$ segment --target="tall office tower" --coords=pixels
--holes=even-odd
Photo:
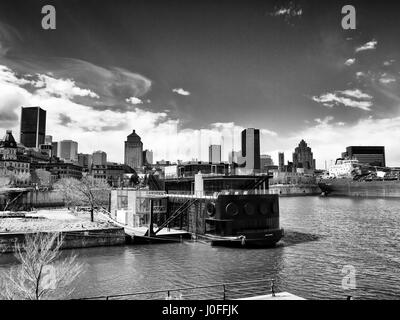
[[[134,169],[139,169],[142,167],[143,163],[143,143],[141,142],[141,138],[135,133],[135,129],[131,134],[127,136],[127,141],[125,141],[125,149],[124,164],[129,166]]]
[[[209,162],[213,164],[217,164],[221,163],[221,145],[210,145],[209,148]]]
[[[279,152],[278,155],[279,171],[283,172],[284,170],[285,162],[284,158],[284,154],[283,152]]]
[[[52,154],[54,157],[58,157],[58,142],[52,142]]]
[[[239,160],[239,167],[244,168],[249,171],[260,170],[260,133],[259,129],[250,128],[242,131],[241,137],[242,139],[242,145],[241,156]]]
[[[45,140],[44,144],[51,145],[53,142],[53,137],[51,135],[47,135],[45,136]]]
[[[152,165],[153,163],[153,151],[149,150],[144,150],[143,153],[143,163],[145,164]]]
[[[92,163],[92,155],[80,153],[78,155],[78,163],[81,167],[86,168],[90,168]]]
[[[58,147],[57,154],[59,158],[65,161],[76,162],[78,161],[78,143],[74,141],[70,140],[64,140],[59,142],[58,143]]]
[[[101,151],[97,151],[92,154],[92,164],[96,166],[106,166],[107,164],[107,155],[105,152]]]
[[[22,107],[21,110],[20,138],[20,142],[27,148],[35,148],[39,149],[40,145],[45,143],[46,121],[46,111],[38,107]]]
[[[295,169],[298,168],[302,168],[310,170],[315,170],[315,162],[313,158],[313,154],[311,148],[307,146],[307,143],[303,140],[301,140],[298,147],[295,148],[295,152],[293,154],[293,164]]]

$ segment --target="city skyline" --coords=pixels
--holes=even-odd
[[[320,5],[314,1],[230,2],[229,6],[224,6],[225,2],[212,3],[208,1],[184,3],[169,0],[168,11],[163,3],[137,1],[134,5],[125,1],[117,1],[118,5],[108,4],[80,7],[78,1],[51,1],[57,10],[57,30],[45,31],[40,28],[40,10],[44,2],[22,3],[30,10],[17,10],[18,2],[3,1],[0,7],[0,129],[19,133],[20,107],[40,106],[47,111],[48,119],[46,131],[55,141],[68,140],[79,141],[79,152],[88,153],[101,149],[108,154],[110,161],[123,163],[124,153],[123,141],[131,130],[137,130],[146,149],[154,150],[154,160],[208,159],[208,147],[212,144],[222,145],[222,160],[227,161],[231,150],[240,151],[240,132],[247,128],[260,128],[261,154],[270,154],[278,164],[278,152],[285,152],[287,159],[302,138],[312,147],[319,169],[339,157],[344,148],[350,145],[385,145],[387,166],[400,166],[400,151],[397,146],[400,129],[399,104],[399,46],[394,32],[387,32],[399,27],[395,2],[387,4],[352,2],[357,11],[357,29],[344,31],[340,26],[342,1]],[[291,8],[296,8],[296,15],[284,15]],[[151,19],[156,20],[149,26],[145,22]]]

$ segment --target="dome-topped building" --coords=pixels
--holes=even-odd
[[[124,164],[127,165],[136,170],[140,169],[143,165],[143,144],[139,135],[134,130],[131,134],[127,136],[127,141],[125,141],[125,155],[124,160],[125,158]]]

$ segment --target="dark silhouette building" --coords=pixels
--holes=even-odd
[[[295,148],[295,152],[293,154],[293,161],[294,169],[300,169],[302,168],[308,170],[315,170],[315,161],[313,158],[313,154],[311,148],[307,146],[307,143],[303,140],[302,139],[298,146],[298,147]]]
[[[135,129],[131,134],[127,136],[127,141],[125,141],[125,151],[124,164],[129,166],[134,169],[140,169],[143,165],[143,144],[139,135],[136,134]]]
[[[46,111],[38,107],[22,107],[21,112],[20,142],[27,148],[39,148],[40,145],[45,144],[46,126]]]
[[[342,158],[355,159],[364,164],[368,164],[373,166],[386,167],[385,154],[385,150],[384,146],[350,146],[346,148],[346,152],[342,153]]]
[[[260,133],[259,129],[250,128],[242,131],[241,138],[242,147],[240,156],[238,162],[240,168],[245,168],[249,172],[255,172],[260,170]]]

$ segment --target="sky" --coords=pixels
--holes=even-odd
[[[261,153],[271,155],[277,164],[278,152],[285,152],[286,161],[291,160],[294,149],[303,138],[312,149],[319,169],[331,164],[349,145],[385,145],[388,166],[400,166],[400,87],[400,18],[400,5],[393,1],[351,1],[356,10],[356,30],[344,30],[340,22],[345,15],[340,12],[347,1],[247,1],[232,0],[96,1],[92,0],[44,1],[1,0],[0,5],[0,136],[10,129],[19,141],[20,106],[40,106],[47,111],[47,132],[56,141],[71,139],[79,142],[79,152],[88,153],[98,150],[107,152],[109,161],[123,162],[125,137],[135,130],[141,136],[145,149],[153,150],[155,160],[208,160],[208,144],[222,144],[223,160],[228,160],[228,152],[240,149],[240,132],[245,128],[261,128]],[[56,8],[56,30],[42,29],[42,7],[49,4]]]

